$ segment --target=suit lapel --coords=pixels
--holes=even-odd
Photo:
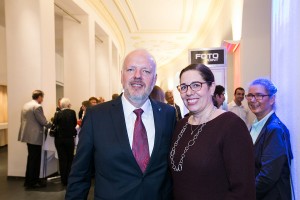
[[[130,146],[127,130],[125,121],[122,103],[121,98],[122,95],[120,95],[120,97],[114,101],[112,102],[112,106],[111,113],[113,124],[115,129],[115,133],[117,137],[120,144],[120,147],[126,156],[127,156],[130,163],[133,166],[141,173],[141,171],[134,157],[131,149]]]
[[[257,138],[254,144],[254,146],[255,146],[264,134],[267,126],[273,119],[277,117],[275,113],[273,113],[266,122],[261,131],[260,132],[260,133]]]
[[[150,161],[147,168],[146,172],[147,172],[149,168],[150,168],[154,161],[158,153],[160,145],[162,134],[163,127],[163,123],[160,123],[164,121],[163,119],[162,110],[162,109],[157,103],[150,99],[152,107],[154,119],[155,129],[155,138],[153,150],[151,156]]]

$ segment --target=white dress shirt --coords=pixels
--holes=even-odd
[[[248,109],[243,105],[238,106],[235,102],[236,101],[231,101],[228,105],[228,111],[230,111],[234,113],[242,119],[246,124],[249,129],[248,118],[249,109]]]
[[[155,138],[155,128],[153,112],[151,103],[149,99],[143,104],[144,105],[140,108],[144,111],[142,115],[142,120],[146,130],[147,134],[149,149],[150,157],[151,155],[153,150]],[[134,125],[136,120],[136,115],[133,111],[139,108],[134,107],[126,98],[123,94],[122,96],[122,102],[125,120],[126,126],[127,131],[130,144],[131,149],[132,148],[133,138],[134,129]]]
[[[252,138],[253,144],[255,144],[256,140],[265,124],[269,118],[274,112],[273,109],[271,112],[267,114],[264,118],[259,121],[258,122],[257,117],[254,121],[251,128],[250,134]]]

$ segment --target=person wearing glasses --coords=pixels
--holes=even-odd
[[[246,97],[250,110],[255,114],[256,118],[252,125],[250,133],[253,141],[255,153],[255,162],[256,194],[257,200],[270,200],[278,199],[291,200],[290,170],[290,162],[293,156],[291,151],[289,131],[276,115],[274,109],[277,89],[273,83],[266,79],[256,79],[251,83]]]
[[[180,85],[177,87],[184,103],[190,112],[190,116],[179,121],[176,126],[173,137],[169,159],[170,169],[173,180],[173,196],[175,200],[196,199],[215,200],[232,199],[255,200],[254,160],[253,148],[249,132],[245,124],[238,116],[231,112],[227,112],[216,108],[213,104],[212,98],[215,88],[215,81],[213,73],[209,68],[202,64],[191,64],[182,70],[180,74]]]

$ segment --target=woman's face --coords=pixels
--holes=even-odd
[[[204,83],[199,91],[193,91],[189,86],[186,93],[180,93],[182,99],[185,105],[189,111],[193,113],[197,113],[203,111],[208,105],[212,104],[212,94],[215,88],[215,84],[213,83],[212,82],[212,86],[208,87],[207,83]],[[180,84],[190,85],[191,83],[196,82],[206,82],[202,77],[198,71],[194,70],[190,70],[183,73],[180,79]]]
[[[265,96],[260,100],[255,100],[257,99],[253,97],[252,99],[248,100],[248,105],[250,109],[256,116],[259,120],[261,119],[269,113],[273,109],[273,105],[275,102],[275,97],[273,96]],[[249,87],[248,94],[256,96],[259,95],[269,95],[267,91],[264,86],[260,85],[253,85]]]

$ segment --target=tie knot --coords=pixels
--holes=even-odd
[[[141,117],[141,116],[144,111],[140,108],[138,109],[137,109],[133,111],[137,116],[137,117]]]

